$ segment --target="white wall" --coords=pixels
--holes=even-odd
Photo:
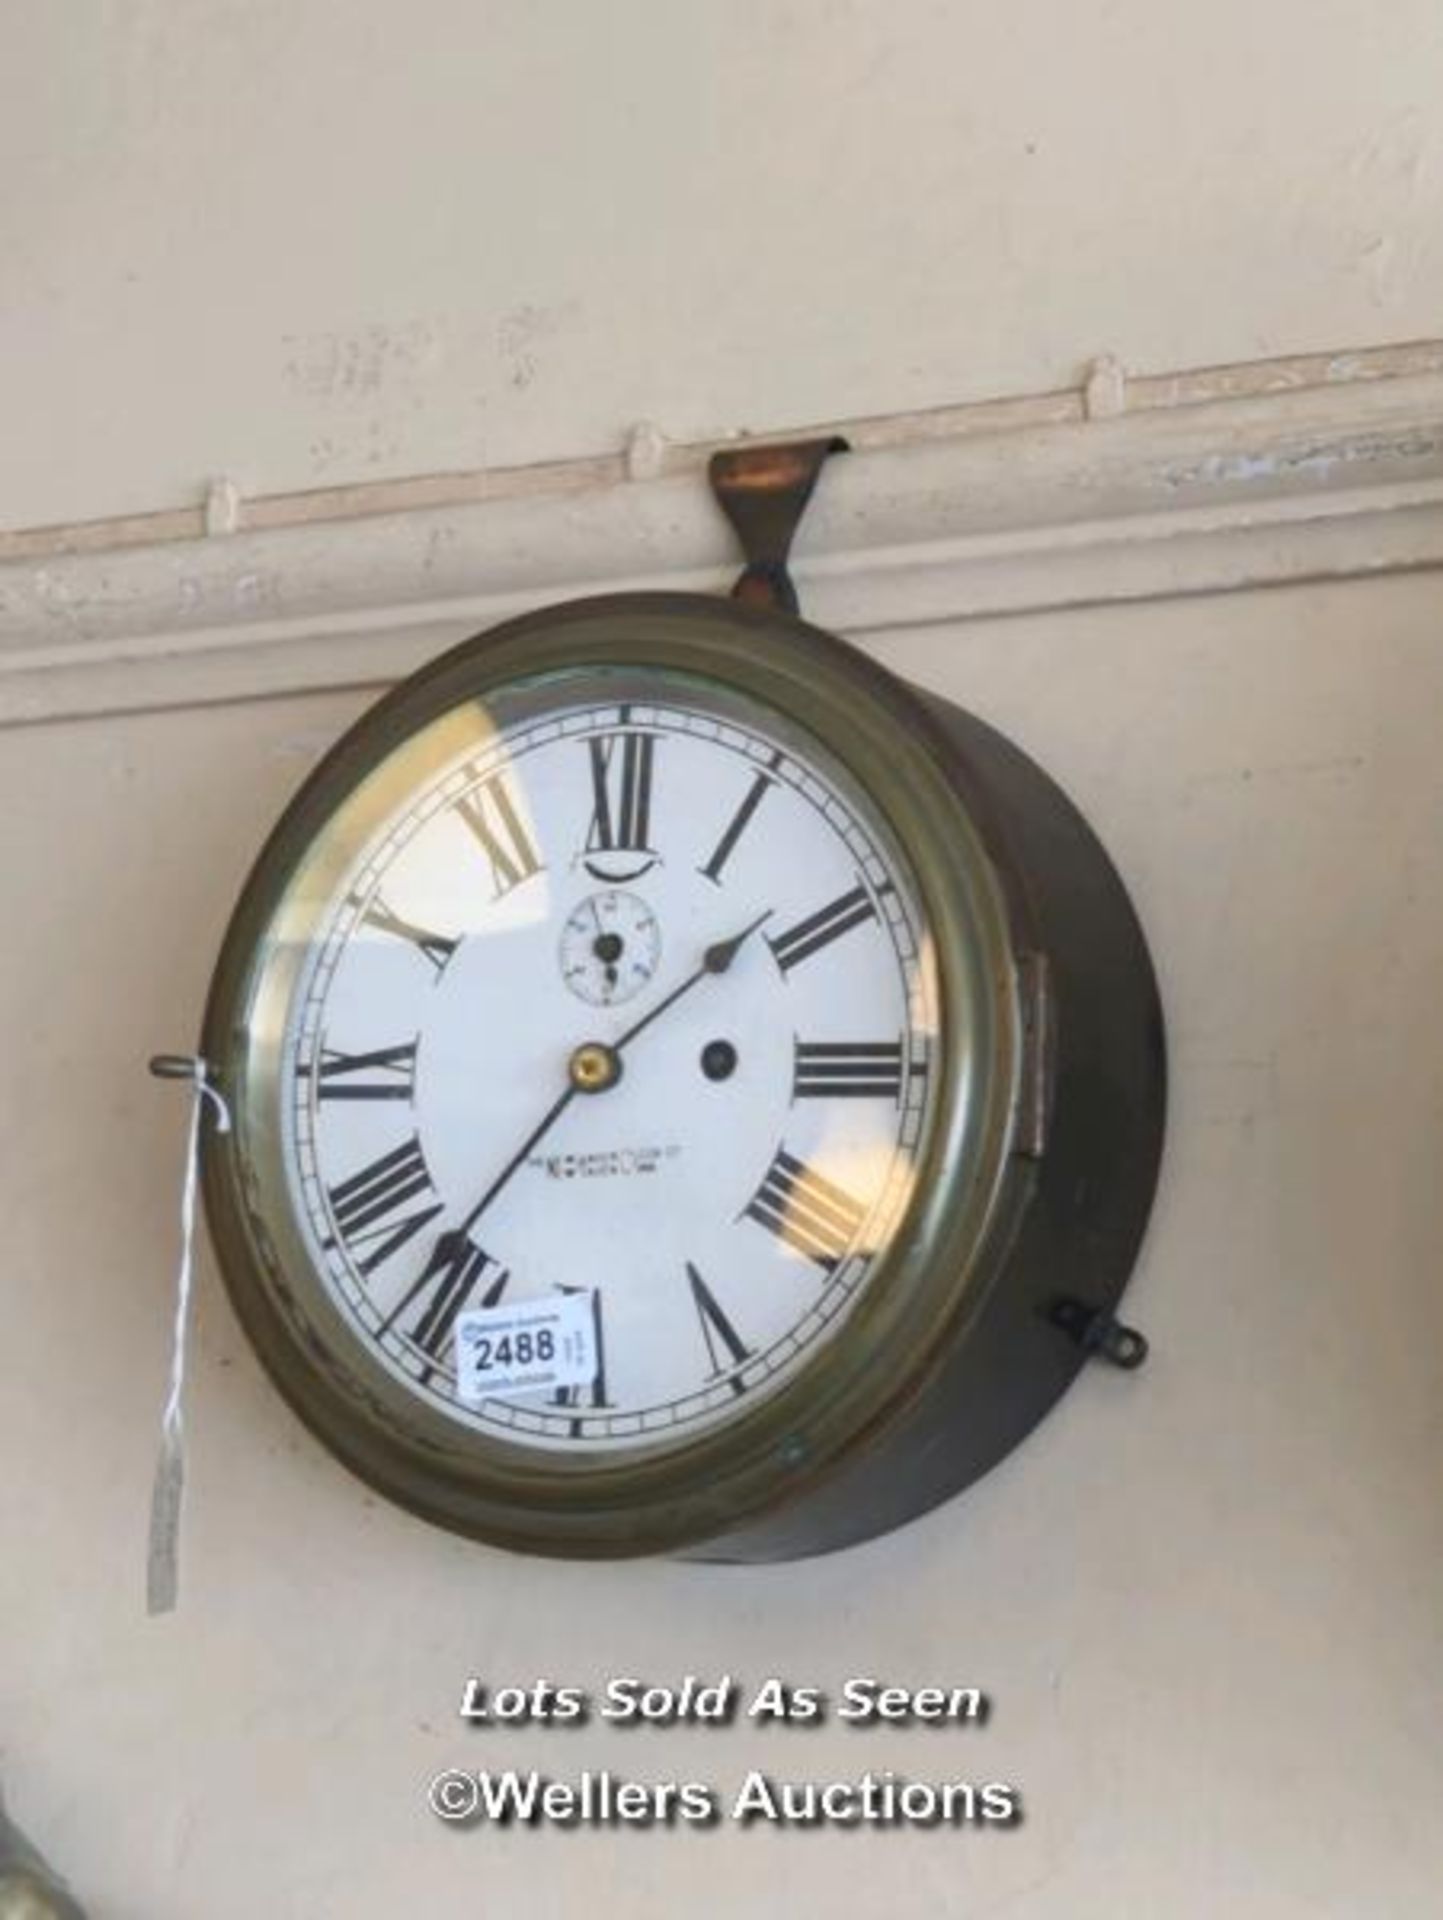
[[[369,1920],[388,1914],[952,1913],[1023,1920],[1414,1920],[1438,1905],[1443,1645],[1443,1319],[1437,982],[1443,975],[1438,572],[869,633],[882,658],[1006,726],[1073,790],[1116,853],[1153,937],[1171,1024],[1175,1096],[1161,1201],[1128,1307],[1155,1342],[1142,1375],[1089,1375],[1025,1448],[965,1498],[893,1538],[827,1561],[766,1570],[528,1563],[453,1541],[374,1500],[282,1408],[239,1335],[207,1258],[202,1269],[182,1611],[143,1617],[143,1537],[166,1357],[182,1100],[144,1076],[148,1053],[190,1041],[227,908],[260,835],[364,697],[341,690],[0,730],[1,1197],[7,1301],[0,1397],[0,1771],[14,1810],[105,1920]],[[641,415],[690,435],[945,403],[1066,381],[1100,348],[1152,369],[1431,334],[1443,309],[1437,9],[1412,0],[1143,5],[503,4],[118,3],[11,11],[0,28],[8,107],[0,126],[0,527],[175,505],[223,469],[253,492],[607,449]],[[850,1672],[984,1685],[997,1703],[985,1734],[518,1735],[505,1762],[735,1781],[751,1764],[814,1779],[878,1768],[1018,1781],[1028,1819],[1010,1834],[447,1834],[423,1810],[428,1776],[499,1752],[453,1717],[463,1680],[727,1671],[836,1683]],[[32,643],[70,631],[42,596]],[[532,552],[567,507],[538,506]],[[827,588],[846,625],[845,571]]]
[[[223,471],[252,493],[604,451],[641,417],[684,439],[1064,385],[1101,350],[1154,370],[1432,335],[1443,307],[1443,139],[1436,112],[1443,18],[1433,0],[1117,0],[1080,6],[1046,0],[429,0],[111,0],[111,5],[9,7],[0,30],[7,109],[0,119],[0,528],[176,505]]]

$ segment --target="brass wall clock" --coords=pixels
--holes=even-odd
[[[1110,1319],[1142,1235],[1155,1181],[1163,1114],[1162,1024],[1148,953],[1119,879],[1084,820],[1036,765],[975,718],[904,684],[846,644],[787,616],[703,596],[640,595],[575,602],[515,620],[452,651],[363,716],[306,783],[261,854],[225,938],[203,1039],[235,1126],[208,1146],[205,1197],[228,1287],[245,1328],[283,1394],[328,1447],[374,1486],[436,1523],[509,1548],[585,1557],[671,1551],[722,1559],[783,1558],[834,1548],[894,1526],[962,1487],[1015,1444],[1073,1379],[1090,1343],[1135,1360],[1142,1342]]]

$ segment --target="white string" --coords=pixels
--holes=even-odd
[[[200,1132],[207,1101],[211,1106],[217,1132],[228,1133],[232,1122],[225,1099],[209,1080],[207,1063],[198,1057],[189,1061],[193,1093],[180,1206],[181,1242],[168,1390],[161,1421],[161,1441],[153,1486],[147,1579],[147,1609],[151,1615],[173,1611],[177,1601],[180,1514],[184,1477],[183,1397],[194,1264],[194,1233],[200,1154]]]

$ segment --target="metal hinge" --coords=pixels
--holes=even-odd
[[[1014,956],[1021,1028],[1021,1069],[1013,1151],[1024,1157],[1041,1159],[1045,1152],[1051,1111],[1056,1022],[1050,963],[1047,954],[1031,950]]]

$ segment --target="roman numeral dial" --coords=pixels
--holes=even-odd
[[[608,1408],[606,1344],[603,1301],[600,1290],[592,1293],[592,1315],[597,1368],[592,1380],[586,1385],[570,1385],[557,1388],[552,1396],[552,1405],[573,1412],[570,1428],[572,1435],[578,1437],[585,1431],[579,1410],[585,1407],[595,1412]],[[574,1294],[584,1290],[563,1284],[558,1290],[563,1293]]]
[[[356,1054],[323,1047],[315,1073],[317,1097],[320,1102],[341,1101],[413,1100],[414,1094],[415,1065],[418,1041],[411,1041]],[[312,1071],[308,1065],[298,1070],[305,1076]]]
[[[438,932],[419,925],[391,909],[378,893],[371,901],[362,918],[362,926],[411,943],[419,955],[429,964],[435,975],[439,976],[456,951],[457,941]]]
[[[418,1137],[413,1136],[403,1144],[382,1155],[329,1190],[330,1206],[338,1233],[362,1274],[371,1274],[441,1213],[442,1205],[436,1194]]]
[[[929,927],[896,824],[800,720],[754,725],[755,702],[725,674],[583,663],[553,674],[546,652],[510,686],[479,695],[437,727],[435,767],[390,812],[387,778],[366,783],[355,835],[340,831],[313,863],[335,896],[317,908],[322,935],[291,959],[298,984],[282,1030],[286,1190],[320,1285],[378,1369],[426,1411],[417,1429],[534,1454],[542,1467],[666,1450],[745,1418],[802,1376],[870,1289],[909,1213],[913,1170],[929,1147],[942,1011]],[[488,1376],[456,1378],[457,1329],[469,1325]],[[385,768],[430,765],[415,743]]]
[[[450,1343],[458,1315],[471,1304],[489,1308],[500,1304],[510,1279],[509,1271],[461,1232],[441,1234],[419,1278],[413,1282],[382,1323],[382,1333],[396,1327],[429,1358],[422,1376],[428,1382],[434,1372],[451,1364]]]
[[[491,870],[493,898],[500,898],[542,870],[542,862],[537,847],[523,823],[505,774],[492,775],[458,801],[456,810],[479,843]]]
[[[780,1146],[754,1197],[745,1209],[746,1216],[832,1274],[850,1247],[865,1221],[867,1208],[855,1197]]]
[[[903,1071],[901,1042],[814,1042],[797,1040],[794,1045],[793,1099],[840,1098],[881,1098],[895,1101],[900,1099]]]
[[[584,843],[587,869],[598,879],[637,879],[657,857],[651,842],[652,804],[657,742],[653,733],[628,730],[591,737],[587,742],[590,776],[591,811]],[[601,861],[597,856],[623,856],[625,870],[618,869],[612,860]]]
[[[699,870],[708,880],[720,884],[724,870],[774,782],[768,774],[759,772],[752,781],[744,797],[719,838],[708,860]]]
[[[750,1356],[750,1351],[694,1264],[688,1261],[686,1267],[689,1286],[708,1360],[709,1375],[714,1378],[730,1375],[728,1383],[735,1395],[745,1391],[745,1383],[736,1377],[732,1370],[742,1365]]]
[[[855,929],[876,918],[876,911],[864,886],[858,884],[777,934],[767,936],[767,941],[783,973],[787,974]]]

